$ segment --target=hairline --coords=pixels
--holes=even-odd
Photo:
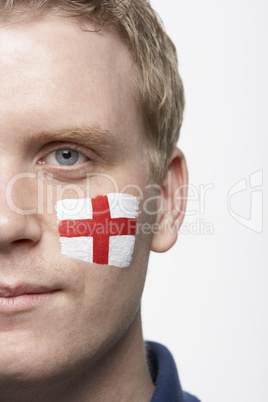
[[[148,170],[149,174],[148,181],[155,182],[157,176],[154,171],[155,163],[156,158],[151,155],[150,148],[151,145],[148,132],[151,128],[145,112],[142,107],[142,96],[139,85],[139,82],[142,78],[141,70],[135,58],[135,54],[131,47],[130,39],[124,40],[124,34],[122,29],[114,23],[103,24],[103,25],[97,23],[89,16],[73,16],[69,11],[61,10],[58,6],[48,7],[44,10],[39,10],[36,12],[23,13],[22,15],[18,14],[14,15],[10,12],[4,15],[4,19],[0,17],[0,23],[5,21],[9,25],[19,26],[34,21],[39,18],[42,18],[46,16],[60,17],[72,20],[85,32],[94,32],[100,34],[108,32],[118,35],[118,37],[126,48],[132,61],[133,74],[129,76],[131,85],[130,83],[129,93],[137,110],[137,112],[141,120],[141,124],[144,149],[142,151],[143,156],[148,165]],[[16,7],[23,9],[29,8],[22,4]],[[86,24],[90,24],[95,28],[91,29]]]
[[[12,23],[19,24],[48,14],[73,19],[85,31],[85,22],[91,22],[95,27],[94,31],[99,33],[106,29],[113,29],[128,48],[137,72],[136,76],[132,77],[133,87],[132,97],[138,113],[141,117],[144,128],[145,150],[144,154],[148,161],[151,181],[160,182],[167,168],[168,159],[179,138],[184,106],[184,97],[183,86],[180,76],[175,72],[177,61],[175,48],[163,29],[162,22],[153,10],[144,11],[147,18],[151,18],[150,13],[155,14],[155,21],[149,21],[151,30],[155,27],[156,31],[145,30],[145,37],[139,41],[140,28],[135,29],[133,17],[137,11],[139,19],[139,8],[135,9],[134,14],[130,14],[130,23],[128,23],[128,13],[131,7],[136,1],[122,2],[122,16],[115,13],[109,13],[109,5],[103,13],[93,6],[83,13],[83,4],[80,9],[72,6],[70,0],[66,1],[67,7],[60,2],[57,4],[52,0],[33,2],[33,6],[18,0],[6,0],[6,9],[3,5],[2,10],[6,10],[1,19],[7,19]],[[160,38],[154,40],[150,32],[160,33]],[[163,51],[168,52],[162,55],[157,53],[163,44]],[[175,91],[171,98],[171,85],[175,85]],[[150,5],[144,0],[144,6],[150,9]],[[147,51],[149,43],[153,53]],[[152,45],[147,41],[152,39]]]

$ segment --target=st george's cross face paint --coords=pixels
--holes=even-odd
[[[91,263],[116,266],[121,268],[125,268],[129,266],[131,262],[135,244],[136,222],[138,216],[139,202],[135,196],[118,193],[112,193],[107,195],[94,198],[78,199],[66,199],[57,202],[56,206],[57,216],[59,220],[58,228],[60,236],[61,250],[62,254],[69,257]]]

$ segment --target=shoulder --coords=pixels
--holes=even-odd
[[[175,362],[169,350],[164,346],[155,342],[146,342],[146,348],[148,365],[150,370],[153,381],[156,387],[151,402],[201,402],[196,397],[182,390]]]

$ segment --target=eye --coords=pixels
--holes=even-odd
[[[54,151],[49,154],[44,158],[43,157],[42,163],[54,165],[67,166],[71,166],[75,165],[80,164],[87,161],[89,159],[81,153],[71,149],[65,148],[67,149],[61,149]]]

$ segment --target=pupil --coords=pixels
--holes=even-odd
[[[66,159],[70,159],[72,156],[71,151],[67,150],[63,150],[62,153],[63,158]]]

